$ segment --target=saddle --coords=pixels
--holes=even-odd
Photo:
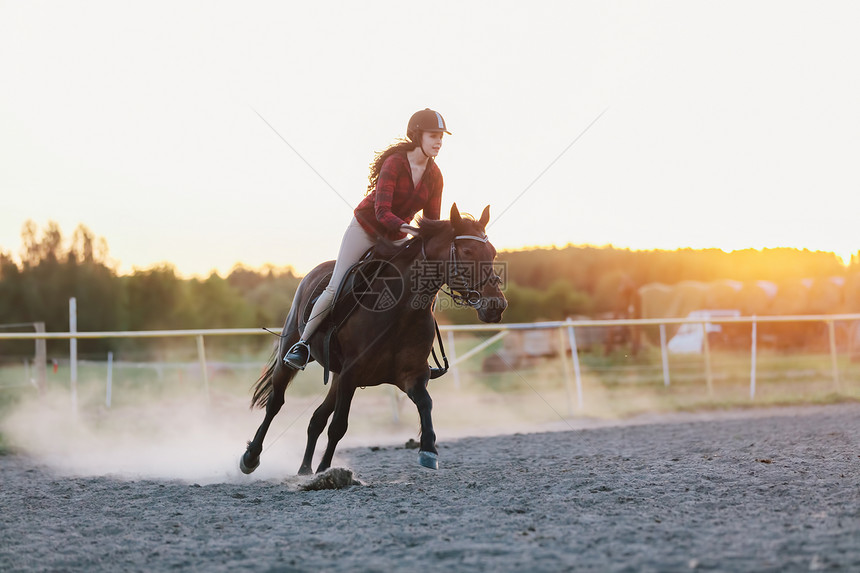
[[[350,316],[357,306],[363,291],[367,289],[367,277],[374,278],[372,247],[355,263],[348,269],[341,283],[336,289],[331,311],[323,322],[323,326],[327,326],[332,322],[340,323]],[[312,309],[331,279],[331,272],[316,284],[309,300],[303,309],[300,317],[302,325],[306,325],[309,320]]]
[[[375,258],[372,246],[347,271],[341,283],[336,289],[331,311],[320,326],[318,331],[323,337],[323,355],[320,361],[324,369],[324,384],[328,383],[331,370],[341,370],[343,358],[336,334],[338,327],[342,324],[360,307],[376,311],[385,311],[395,306],[406,292],[405,279],[393,264],[383,259]],[[331,278],[331,273],[315,286],[310,299],[303,310],[300,318],[303,325],[307,324],[314,305]],[[435,348],[431,352],[438,368],[431,368],[431,379],[439,377],[448,370],[448,362],[442,344],[441,335],[436,323],[436,332],[445,366],[441,365],[436,357]]]

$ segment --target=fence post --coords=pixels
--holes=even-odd
[[[35,346],[35,370],[36,384],[41,394],[45,394],[47,383],[46,350],[46,339],[36,339]],[[45,333],[45,322],[35,322],[34,326],[36,333]]]
[[[207,371],[205,349],[203,335],[197,335],[197,343],[198,357],[203,379],[206,396],[207,404],[211,402],[210,395],[210,391]]]
[[[666,325],[661,323],[659,326],[661,346],[661,356],[663,372],[664,386],[668,387],[670,383],[667,342]]]
[[[707,322],[702,322],[704,356],[705,360],[706,380],[709,397],[713,397],[713,380],[711,362],[710,346],[709,344],[707,328]]]
[[[109,408],[111,407],[112,395],[112,380],[113,358],[113,352],[109,350],[107,357],[107,372],[106,395],[106,407]]]
[[[73,413],[76,415],[78,411],[77,380],[78,376],[77,367],[77,340],[73,335],[70,339],[70,383],[72,407]],[[77,330],[76,301],[75,297],[69,298],[69,330],[70,334],[75,334]]]
[[[583,407],[583,398],[581,374],[574,328],[568,318],[568,336],[571,348],[574,371],[576,384],[578,407],[581,411]]]
[[[838,367],[837,352],[835,334],[835,325],[833,320],[828,320],[827,322],[829,337],[832,371],[835,390],[838,392],[840,388],[839,371]]]
[[[752,323],[751,344],[751,361],[750,384],[750,400],[755,399],[756,383],[757,350],[757,323],[754,314]]]
[[[566,353],[567,341],[565,338],[565,334],[563,326],[558,328],[559,342],[559,356],[563,366],[565,387],[567,400],[568,412],[569,416],[574,414],[573,391],[571,377],[570,366],[567,361]]]

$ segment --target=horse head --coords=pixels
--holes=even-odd
[[[493,264],[497,251],[487,238],[485,230],[490,217],[489,206],[485,207],[479,220],[461,215],[455,203],[451,209],[450,220],[441,223],[447,223],[447,232],[433,234],[426,243],[427,258],[444,262],[444,283],[448,285],[448,293],[457,304],[471,306],[476,309],[479,320],[488,323],[497,323],[501,321],[502,314],[507,306],[507,301],[501,290],[501,278],[495,271]],[[423,220],[419,226],[423,229],[427,225]]]

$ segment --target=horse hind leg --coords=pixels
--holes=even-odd
[[[355,385],[341,376],[335,398],[334,413],[328,429],[328,442],[322,459],[317,469],[317,474],[326,470],[331,466],[332,460],[337,444],[345,434],[348,427],[348,417],[351,404],[355,391]]]
[[[338,386],[338,374],[333,374],[332,381],[325,399],[315,411],[312,416],[307,429],[307,443],[302,463],[298,473],[300,475],[309,475],[313,473],[312,466],[313,457],[318,439],[325,428],[328,420],[335,408],[337,388]]]
[[[240,457],[239,466],[241,471],[246,474],[250,474],[259,467],[264,439],[274,418],[280,410],[285,401],[284,395],[287,387],[296,374],[295,370],[286,367],[282,364],[279,351],[276,355],[271,380],[272,390],[266,401],[265,416],[254,437],[248,444],[245,453]]]

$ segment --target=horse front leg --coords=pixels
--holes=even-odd
[[[324,400],[318,408],[314,412],[309,423],[307,433],[307,443],[306,448],[301,466],[298,472],[299,475],[308,475],[312,473],[312,461],[318,439],[325,427],[329,417],[335,409],[337,389],[339,386],[339,376],[334,373],[329,390]]]
[[[342,439],[346,432],[348,427],[348,417],[351,404],[356,388],[351,378],[340,376],[338,387],[335,393],[335,403],[333,416],[328,428],[328,442],[322,459],[317,469],[317,474],[326,470],[331,466],[332,459],[338,442]]]
[[[429,372],[420,377],[406,393],[417,407],[420,421],[420,437],[419,464],[430,469],[438,469],[438,451],[436,447],[436,436],[433,426],[431,413],[432,409],[432,400],[427,389],[427,384],[429,380]]]

